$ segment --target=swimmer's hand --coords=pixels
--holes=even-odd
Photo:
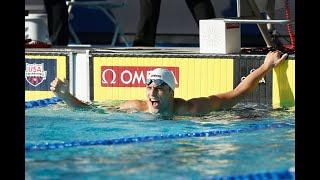
[[[277,50],[275,51],[270,51],[267,55],[264,61],[264,62],[263,66],[268,70],[272,69],[272,68],[276,67],[284,61],[288,56],[288,54],[287,53],[283,54],[281,51]]]
[[[59,78],[55,78],[50,84],[50,90],[55,93],[55,94],[59,96],[63,95],[67,93],[69,93],[69,88],[68,81],[66,79],[63,81],[62,82]]]
[[[81,101],[69,93],[69,86],[67,80],[62,81],[58,78],[55,78],[50,84],[50,89],[56,96],[61,98],[65,103],[71,107],[76,108],[91,108],[91,106]]]

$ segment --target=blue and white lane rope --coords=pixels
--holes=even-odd
[[[271,124],[251,124],[245,128],[226,130],[217,130],[205,132],[194,132],[182,133],[162,135],[146,136],[136,137],[120,138],[116,139],[96,140],[77,140],[68,142],[54,143],[29,144],[24,147],[26,152],[34,151],[38,151],[58,149],[66,148],[83,146],[106,145],[112,145],[129,144],[133,143],[146,142],[162,140],[166,140],[182,138],[195,137],[205,137],[218,136],[249,132],[264,129],[284,128],[289,127],[295,127],[295,124],[285,123],[275,123]]]
[[[27,109],[37,107],[42,107],[47,106],[53,104],[58,104],[56,103],[61,101],[63,100],[57,97],[52,97],[54,98],[39,99],[41,100],[29,101],[25,102],[25,109]]]
[[[291,180],[295,179],[295,173],[294,168],[290,168],[290,169],[279,171],[266,172],[258,173],[252,173],[243,175],[229,176],[209,176],[204,178],[204,180]]]

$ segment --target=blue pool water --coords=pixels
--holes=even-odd
[[[25,122],[26,134],[25,139],[26,145],[34,144],[70,142],[77,140],[87,140],[91,141],[131,137],[152,136],[181,133],[204,132],[218,130],[243,129],[255,125],[261,125],[277,123],[290,124],[294,126],[280,128],[271,128],[219,136],[205,137],[192,137],[136,143],[108,145],[83,146],[37,151],[25,151],[25,171],[26,179],[201,179],[211,176],[231,176],[245,174],[288,169],[295,166],[295,131],[294,127],[295,122],[294,111],[281,110],[277,111],[259,107],[240,106],[230,111],[218,111],[202,117],[175,117],[171,120],[144,113],[136,113],[128,114],[119,112],[101,113],[89,111],[75,111],[64,107],[64,105],[59,104],[46,107],[26,109],[25,114],[26,118]]]

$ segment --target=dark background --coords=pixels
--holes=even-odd
[[[198,29],[184,0],[162,0],[157,30],[157,36],[156,45],[161,46],[199,46]],[[82,7],[74,7],[72,11],[73,17],[71,23],[83,44],[110,44],[114,30],[114,26],[110,20],[99,10]],[[139,0],[128,0],[125,7],[112,10],[112,13],[118,21],[129,40],[132,41],[136,32],[139,16]],[[245,24],[241,26],[242,40],[242,46],[263,46],[265,45],[262,37],[256,25],[252,24]],[[211,0],[214,7],[217,18],[237,17],[237,7],[236,0]],[[285,19],[284,0],[275,0],[275,19]],[[295,0],[289,0],[291,19],[294,24],[295,18]],[[276,28],[280,35],[288,36],[286,25],[276,25]],[[42,0],[25,0],[25,6],[26,8],[31,5],[43,5]],[[255,0],[262,14],[263,14],[266,4],[266,0]],[[120,39],[116,45],[120,46],[124,45]],[[119,2],[124,0],[107,0],[111,2]],[[243,8],[244,12],[247,12],[245,5]],[[76,0],[80,2],[85,0]]]

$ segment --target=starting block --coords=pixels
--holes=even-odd
[[[215,18],[213,19],[205,19],[199,21],[199,35],[200,53],[211,53],[224,54],[239,53],[241,49],[241,33],[240,24],[246,23],[247,24],[285,24],[289,22],[289,20],[275,20],[241,19],[233,19]]]

